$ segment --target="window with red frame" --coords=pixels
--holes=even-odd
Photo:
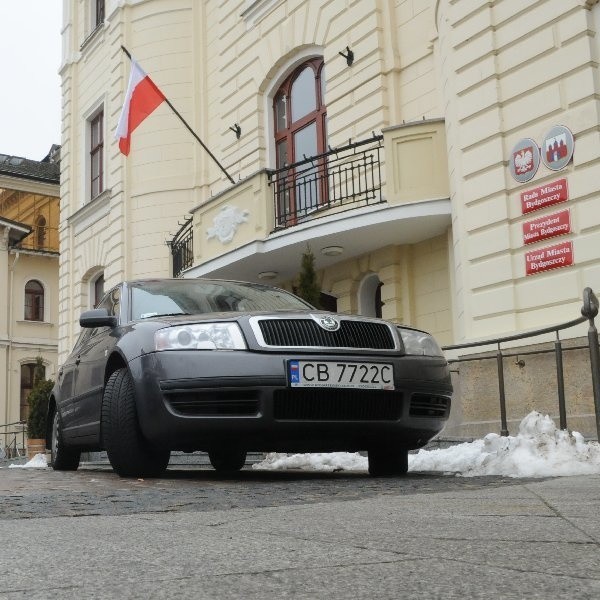
[[[327,149],[326,110],[324,99],[325,74],[323,58],[314,58],[305,62],[295,69],[282,84],[275,95],[273,104],[276,158],[276,168],[280,169],[287,166],[324,153]],[[279,213],[286,219],[302,216],[323,202],[326,194],[326,188],[322,165],[317,162],[309,162],[295,166],[283,180],[281,185],[285,188],[284,193],[279,194]]]
[[[90,162],[91,184],[91,200],[99,195],[103,190],[103,111],[101,111],[90,121]]]

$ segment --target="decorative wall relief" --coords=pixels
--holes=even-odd
[[[248,210],[241,210],[234,206],[226,205],[220,208],[220,212],[213,218],[213,226],[207,230],[207,239],[210,240],[217,237],[221,243],[226,244],[232,241],[238,228],[242,223],[247,222],[250,214]]]

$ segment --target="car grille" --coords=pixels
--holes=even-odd
[[[337,331],[327,331],[320,326],[312,319],[262,319],[258,321],[264,341],[267,346],[280,347],[313,347],[336,348],[353,348],[387,350],[395,350],[395,341],[390,329],[387,325],[380,323],[356,320],[341,320],[340,327]]]
[[[415,394],[411,397],[410,406],[410,416],[443,418],[447,417],[450,409],[451,402],[450,398],[436,395],[419,394]]]
[[[354,421],[397,420],[401,417],[403,396],[401,392],[374,390],[316,389],[283,389],[274,391],[274,419],[279,420],[338,421],[350,420]]]
[[[175,413],[187,416],[256,416],[259,411],[258,391],[235,390],[225,391],[194,391],[190,391],[165,394],[167,403]]]

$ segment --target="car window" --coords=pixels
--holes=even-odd
[[[305,310],[312,307],[297,297],[283,290],[266,286],[236,282],[197,280],[172,280],[166,281],[141,282],[132,285],[132,319],[136,320],[162,315],[185,314],[202,314],[220,312],[278,311],[285,310]]]
[[[93,331],[88,328],[82,328],[75,344],[73,348],[73,352],[74,351],[78,349],[82,346],[84,345],[87,340],[91,336],[92,332]]]

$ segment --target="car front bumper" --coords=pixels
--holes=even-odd
[[[177,450],[207,450],[221,446],[238,446],[250,451],[309,452],[320,451],[353,451],[392,446],[419,448],[441,431],[449,415],[452,390],[447,363],[443,358],[312,354],[291,354],[230,351],[164,351],[146,354],[131,361],[129,366],[134,382],[139,421],[143,434],[149,441]],[[287,360],[298,358],[316,361],[352,361],[385,362],[394,364],[394,391],[326,388],[293,388],[288,385],[286,370]]]

